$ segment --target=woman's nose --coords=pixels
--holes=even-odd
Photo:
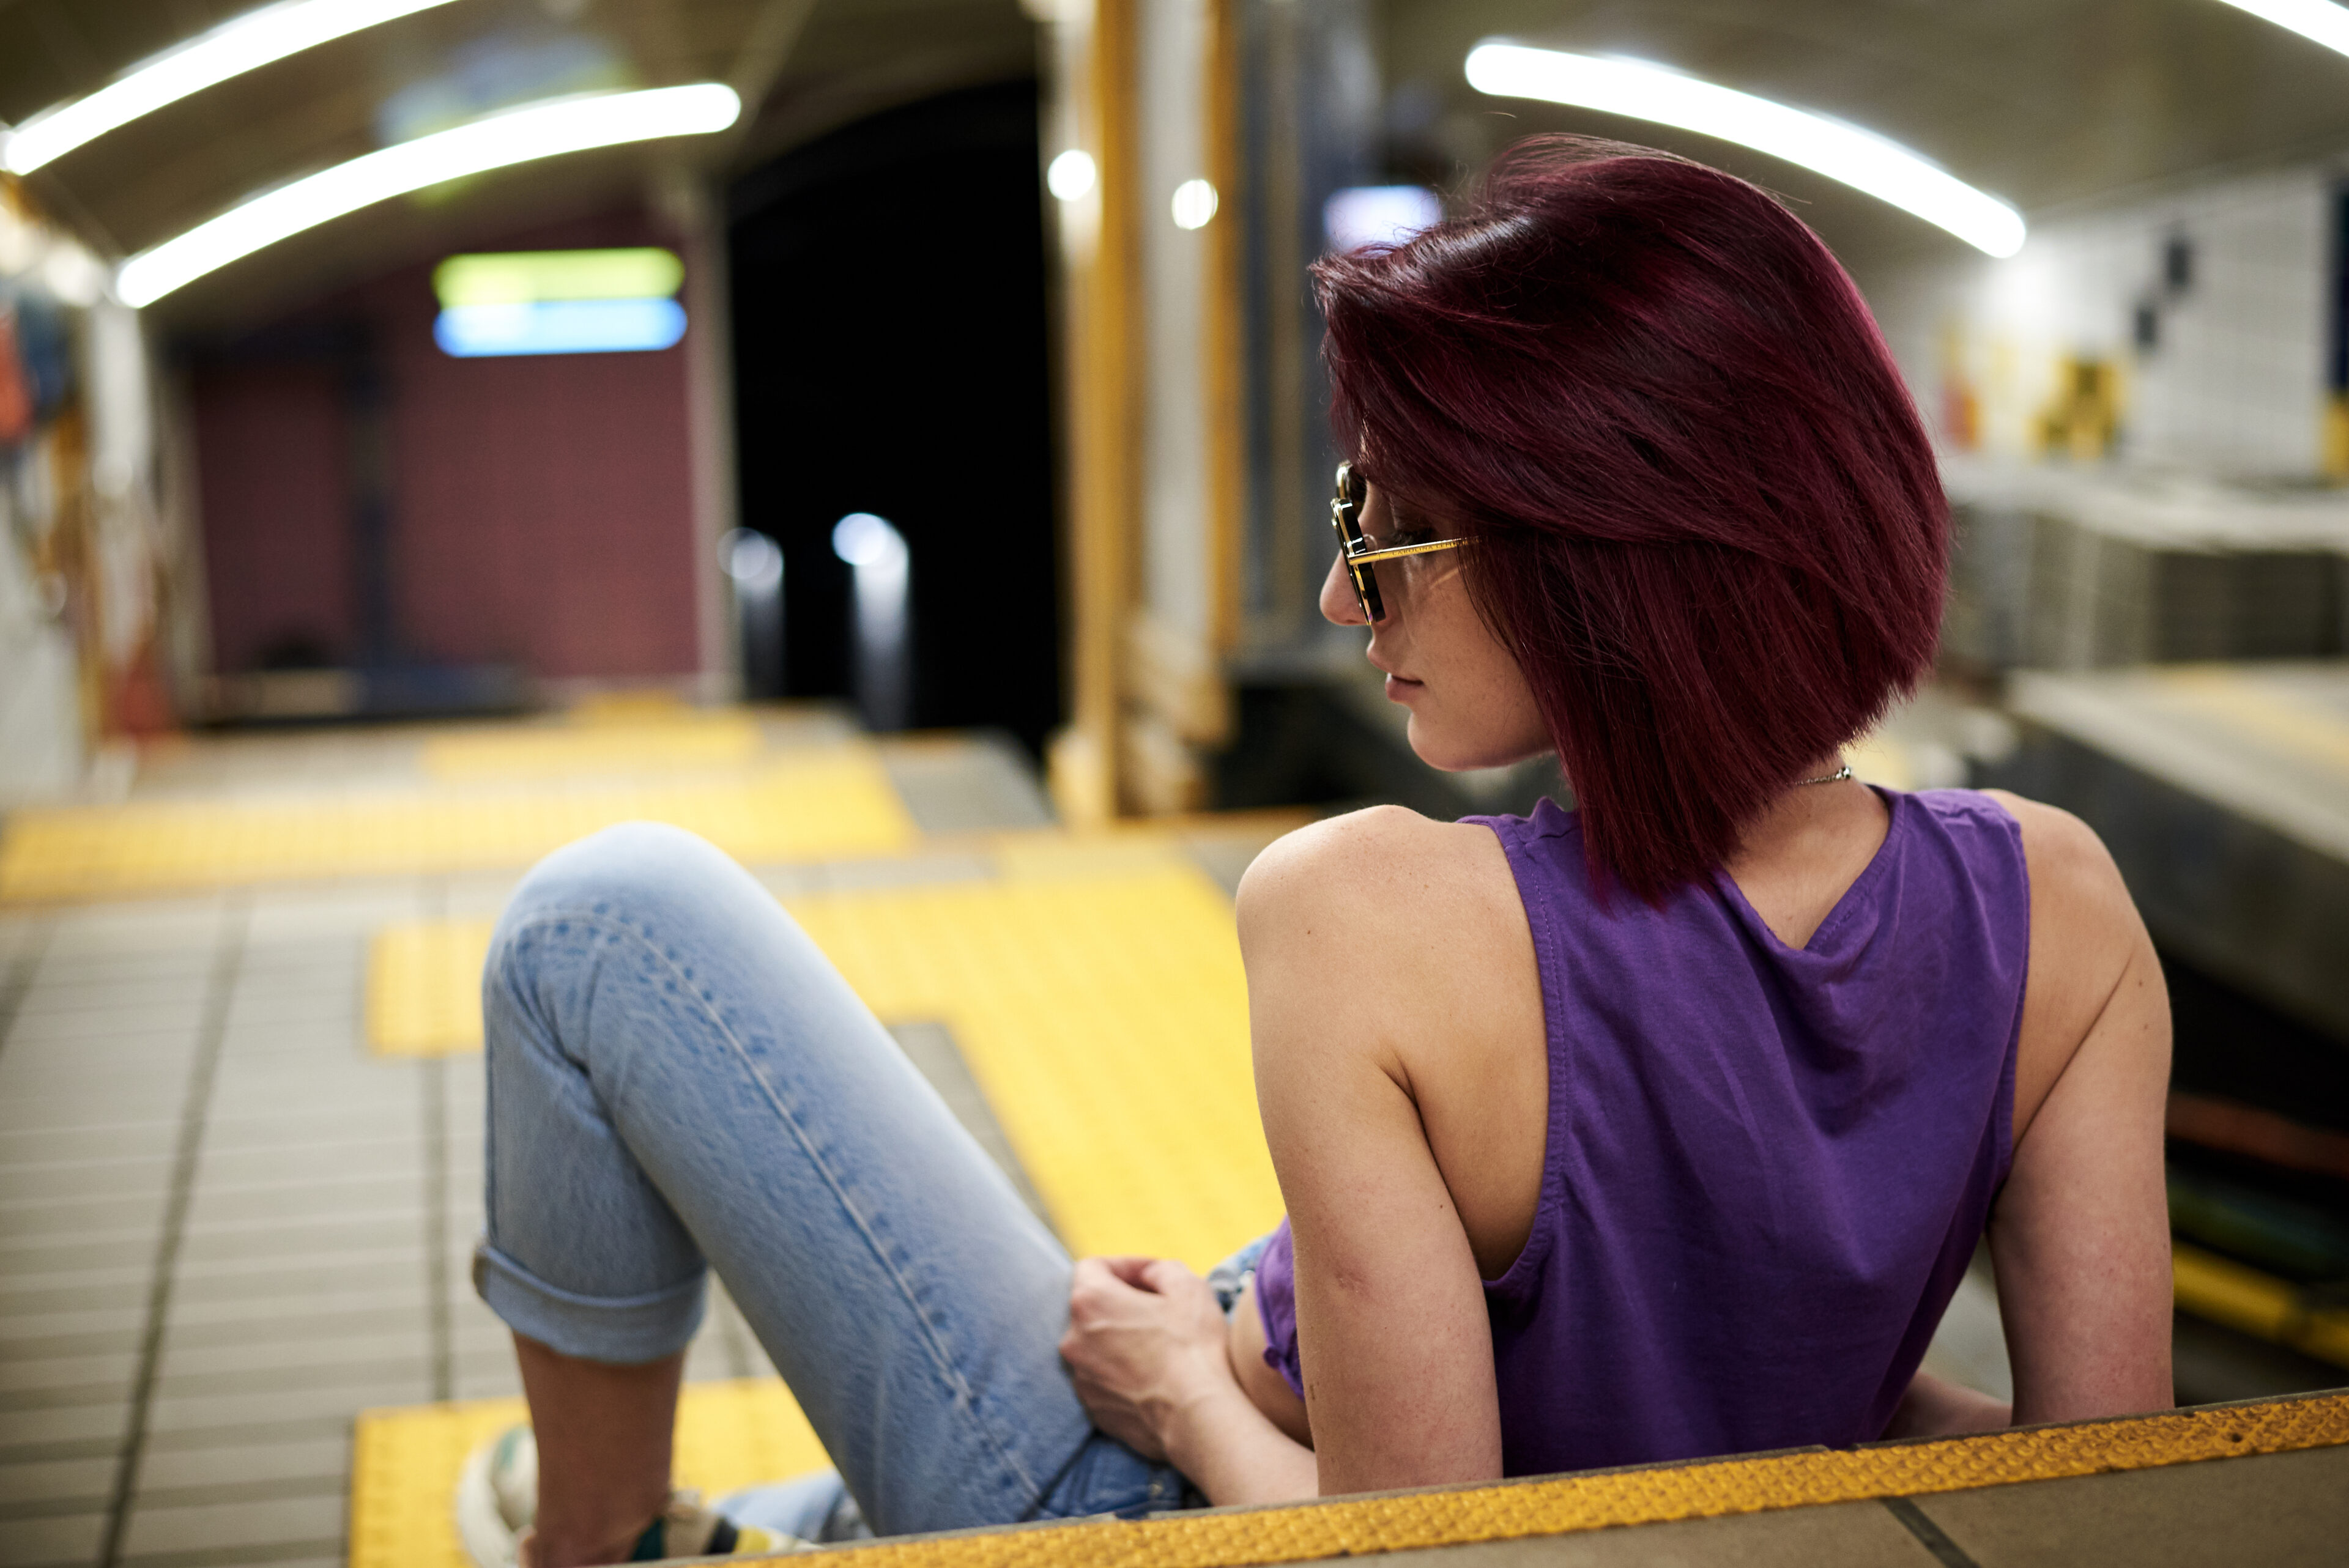
[[[1340,558],[1334,556],[1320,592],[1318,608],[1327,620],[1340,625],[1367,624],[1360,604]]]

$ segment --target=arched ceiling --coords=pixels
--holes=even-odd
[[[679,170],[740,170],[860,115],[947,88],[1033,73],[1035,30],[1015,0],[456,0],[316,47],[201,92],[89,143],[27,178],[34,193],[125,254],[179,233],[256,191],[492,108],[567,91],[717,80],[734,85],[747,104],[744,119],[726,135],[577,154],[519,167],[374,207],[246,259],[161,301],[153,313],[168,325],[216,327],[274,313],[295,299],[478,233],[595,209],[655,187]],[[124,67],[253,7],[253,0],[0,0],[0,119],[12,122],[104,85]]]
[[[1399,151],[1450,176],[1477,164],[1517,134],[1568,129],[1660,146],[1714,163],[1800,199],[1816,227],[1858,265],[1914,253],[1971,253],[1935,229],[1808,172],[1720,142],[1631,119],[1477,94],[1461,76],[1467,50],[1487,36],[1584,53],[1624,55],[1668,65],[1723,85],[1847,120],[1902,142],[2033,216],[2209,172],[2349,152],[2349,59],[2217,0],[1386,0],[1380,12],[1392,136]]]
[[[1631,120],[1475,94],[1460,75],[1466,50],[1485,36],[1665,62],[1721,83],[1851,120],[1906,143],[2033,215],[2196,173],[2349,151],[2349,59],[2213,0],[1369,0],[1387,86],[1391,150],[1403,171],[1454,180],[1519,133],[1571,129],[1673,148],[1783,190],[1858,268],[1959,242],[1831,181],[1733,147]],[[382,205],[264,253],[166,299],[157,312],[167,324],[228,323],[474,232],[610,204],[682,166],[740,170],[862,114],[955,87],[1028,74],[1036,65],[1035,30],[1016,0],[459,0],[334,42],[199,94],[66,156],[31,178],[35,192],[126,254],[170,236],[257,190],[487,108],[574,88],[727,80],[760,108],[728,136],[569,156]],[[0,119],[18,120],[250,5],[251,0],[0,0]]]

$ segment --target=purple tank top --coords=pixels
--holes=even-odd
[[[1895,1410],[1966,1267],[2011,1162],[2013,1082],[2028,945],[2028,882],[2016,822],[1973,791],[1882,792],[1891,817],[1886,842],[1801,950],[1778,941],[1724,873],[1677,892],[1660,910],[1619,894],[1602,908],[1592,897],[1578,818],[1545,800],[1531,818],[1475,818],[1501,839],[1529,918],[1546,1010],[1550,1100],[1542,1190],[1529,1241],[1512,1268],[1486,1285],[1507,1476],[1878,1439]],[[1271,1365],[1302,1395],[1291,1237],[1285,1219],[1258,1260],[1255,1279]]]

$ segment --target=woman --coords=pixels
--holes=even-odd
[[[543,1460],[533,1559],[547,1568],[728,1545],[732,1527],[667,1498],[669,1418],[709,1258],[813,1419],[863,1513],[884,1533],[1207,1501],[1245,1502],[2149,1409],[2169,1402],[2168,1250],[2159,1150],[2168,1025],[2158,964],[2109,858],[2075,820],[2007,795],[1872,790],[1837,755],[1929,669],[1944,581],[1946,515],[1927,440],[1857,291],[1813,234],[1759,191],[1701,166],[1633,148],[1548,139],[1508,154],[1467,217],[1318,267],[1338,420],[1355,453],[1335,507],[1344,551],[1321,595],[1330,620],[1361,624],[1423,759],[1463,769],[1557,752],[1579,810],[1444,824],[1380,808],[1290,834],[1251,868],[1237,900],[1263,1119],[1290,1217],[1215,1286],[1164,1260],[1065,1260],[789,918],[715,851],[667,829],[619,829],[551,857],[507,911],[486,978],[492,1088],[489,1225],[476,1279],[515,1335]],[[1986,1225],[2015,1374],[2013,1409],[1918,1372],[1924,1347]],[[736,1511],[800,1533],[839,1532],[849,1510],[822,1486],[743,1501]],[[476,1472],[524,1512],[494,1454]]]

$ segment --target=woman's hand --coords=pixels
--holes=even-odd
[[[1060,1346],[1081,1398],[1097,1428],[1154,1461],[1167,1460],[1169,1430],[1179,1415],[1237,1388],[1226,1348],[1226,1321],[1209,1285],[1178,1261],[1128,1256],[1082,1259],[1075,1264],[1071,1291],[1071,1325]]]

